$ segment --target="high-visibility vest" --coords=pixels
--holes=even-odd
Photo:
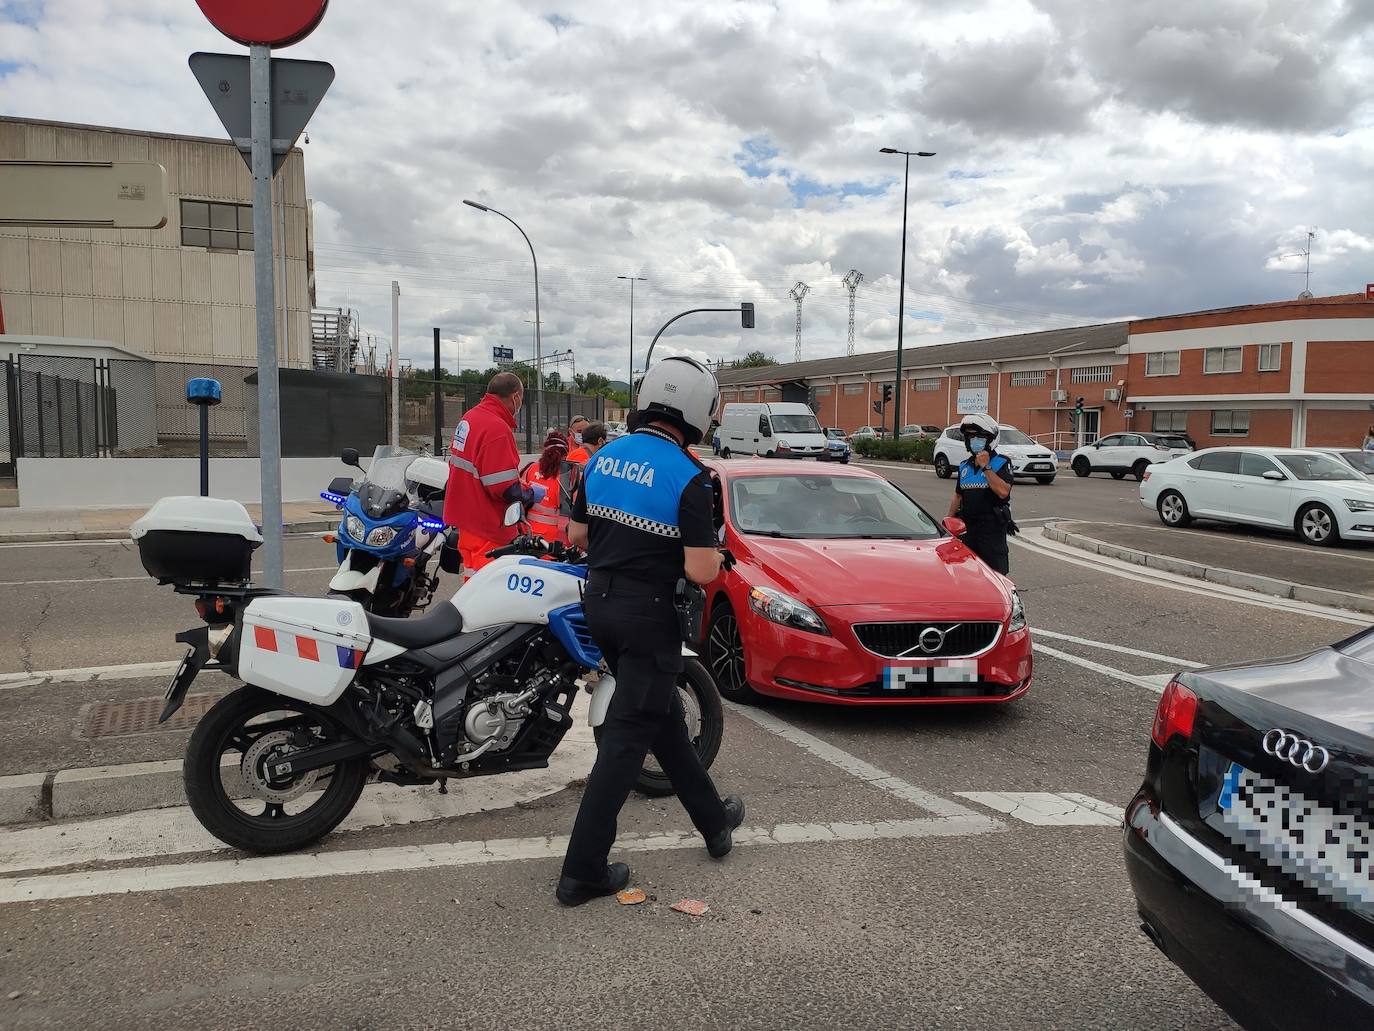
[[[533,532],[547,541],[568,544],[567,529],[569,518],[562,508],[561,469],[551,477],[540,476],[537,462],[527,469],[522,479],[527,486],[541,485],[546,488],[546,496],[528,509],[527,516]]]

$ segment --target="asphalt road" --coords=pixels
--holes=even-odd
[[[8,1028],[185,1028],[636,1027],[1228,1028],[1231,1022],[1140,935],[1109,806],[1123,807],[1139,784],[1158,688],[1181,661],[1207,663],[1308,649],[1348,635],[1355,625],[1259,599],[1238,601],[1194,585],[1165,586],[1016,546],[1010,560],[1037,636],[1036,682],[1027,697],[1006,707],[860,711],[779,703],[730,710],[716,780],[748,799],[747,834],[729,859],[717,864],[683,834],[690,826],[674,800],[631,799],[620,825],[624,851],[650,901],[635,908],[604,901],[568,912],[555,906],[551,891],[579,795],[574,787],[531,803],[443,820],[335,834],[317,858],[253,859],[232,852],[112,859],[93,851],[81,864],[0,876],[0,1026]],[[0,671],[39,670],[173,659],[172,633],[192,624],[188,601],[141,580],[136,557],[124,545],[9,548],[0,600]],[[1017,485],[1017,519],[1148,520],[1130,482],[1062,477],[1053,486]],[[104,692],[154,697],[163,685],[153,678],[114,685],[56,685],[0,693],[0,716],[14,721],[46,704],[67,710]],[[1080,823],[1032,823],[1032,803],[1001,812],[968,793],[1074,793],[1061,807]],[[321,541],[295,540],[286,549],[293,588],[319,589],[332,553]],[[952,488],[926,471],[890,474],[939,516]],[[684,896],[708,902],[711,911],[696,919],[668,908]]]

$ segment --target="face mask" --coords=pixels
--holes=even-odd
[[[581,432],[574,433],[574,438],[575,442],[579,445],[583,443],[583,436]]]
[[[986,438],[982,437],[975,437],[970,440],[970,448],[972,453],[976,454],[985,450],[988,442]]]

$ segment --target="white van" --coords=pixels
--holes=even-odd
[[[762,456],[770,458],[824,458],[827,452],[827,440],[813,412],[805,403],[729,403],[724,406],[719,434],[721,457],[746,456]]]

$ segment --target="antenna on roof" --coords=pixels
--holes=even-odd
[[[1310,261],[1313,241],[1315,236],[1316,227],[1306,230],[1307,242],[1303,251],[1282,255],[1281,258],[1296,257],[1300,256],[1305,258],[1305,268],[1300,272],[1296,272],[1292,274],[1302,274],[1305,278],[1304,290],[1299,294],[1299,299],[1310,299],[1314,296],[1310,290]]]

